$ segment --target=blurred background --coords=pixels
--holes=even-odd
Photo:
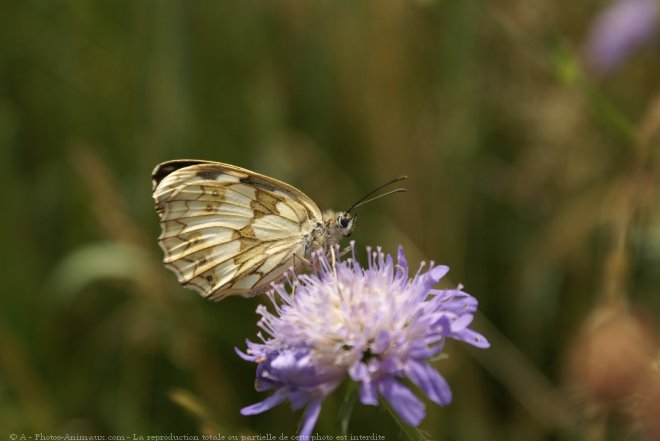
[[[354,237],[359,248],[379,244],[390,253],[403,243],[412,267],[427,259],[451,266],[450,284],[460,283],[481,302],[474,328],[491,340],[490,350],[474,350],[462,344],[447,345],[448,359],[435,364],[453,388],[454,401],[445,409],[428,402],[422,429],[432,440],[586,440],[659,439],[658,322],[660,311],[660,201],[658,194],[659,67],[656,0],[582,1],[319,1],[63,1],[15,0],[0,4],[0,186],[3,200],[0,317],[0,437],[10,433],[83,434],[295,434],[300,414],[284,406],[254,417],[241,417],[239,409],[267,397],[254,391],[255,368],[233,352],[257,335],[255,308],[263,298],[208,302],[177,284],[175,276],[163,267],[157,240],[160,230],[151,198],[150,172],[158,162],[179,158],[209,159],[238,165],[292,183],[325,208],[344,209],[374,187],[397,175],[408,174],[408,192],[363,207]],[[381,408],[356,406],[348,432],[357,434],[380,433],[397,440],[401,432]],[[325,402],[316,431],[336,435],[341,398],[338,393]]]

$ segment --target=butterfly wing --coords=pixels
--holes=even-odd
[[[236,294],[248,296],[264,291],[274,281],[278,280],[293,263],[293,255],[304,256],[303,238],[322,217],[320,210],[312,200],[295,188],[285,183],[236,166],[214,162],[189,160],[178,160],[161,164],[152,171],[153,195],[162,228],[159,243],[164,252],[164,264],[174,272],[182,286],[193,288],[209,299],[219,299]]]

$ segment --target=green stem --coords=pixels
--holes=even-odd
[[[594,113],[624,140],[634,146],[638,145],[638,138],[635,126],[627,116],[595,85],[584,71],[578,57],[561,43],[556,43],[549,53],[554,66],[555,74],[560,81],[569,86],[576,87],[586,98]]]
[[[577,85],[588,98],[591,104],[601,117],[608,125],[619,133],[625,140],[634,145],[638,145],[638,138],[634,124],[596,87],[585,77],[581,75],[578,79]]]
[[[527,55],[546,69],[550,70],[564,84],[575,87],[583,93],[595,114],[627,142],[635,146],[639,144],[637,132],[634,124],[589,78],[583,71],[580,61],[573,51],[560,42],[556,42],[550,46],[538,42],[539,38],[530,33],[519,25],[500,9],[499,2],[490,0],[485,2],[489,18],[498,24],[511,41],[523,49]]]
[[[339,411],[339,418],[341,434],[346,436],[348,433],[348,427],[350,419],[358,393],[358,388],[357,384],[351,381],[347,381],[344,390],[345,388],[344,398],[340,406]]]

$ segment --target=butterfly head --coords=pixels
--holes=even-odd
[[[341,234],[342,236],[347,237],[351,235],[353,231],[357,217],[357,215],[353,215],[347,212],[342,212],[337,215],[335,220],[336,228]]]
[[[372,196],[384,187],[393,183],[406,179],[406,176],[400,176],[380,186],[366,195],[355,203],[347,210],[339,213],[331,211],[327,211],[323,216],[326,226],[330,231],[330,235],[332,238],[331,243],[337,243],[340,238],[350,236],[355,228],[355,223],[357,218],[357,214],[353,214],[352,211],[362,205],[388,195],[406,191],[404,188],[398,188],[380,195]]]
[[[330,210],[326,210],[323,215],[324,224],[331,243],[337,243],[341,238],[350,236],[354,229],[357,216],[351,213],[345,212],[338,212]]]

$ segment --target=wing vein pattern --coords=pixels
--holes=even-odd
[[[164,253],[164,264],[175,273],[182,285],[196,290],[205,297],[216,300],[235,294],[250,296],[266,290],[272,282],[277,281],[292,264],[294,254],[304,255],[303,239],[322,218],[320,210],[312,200],[294,187],[271,178],[231,165],[208,161],[180,160],[161,164],[153,171],[153,195],[162,228],[159,243]]]

